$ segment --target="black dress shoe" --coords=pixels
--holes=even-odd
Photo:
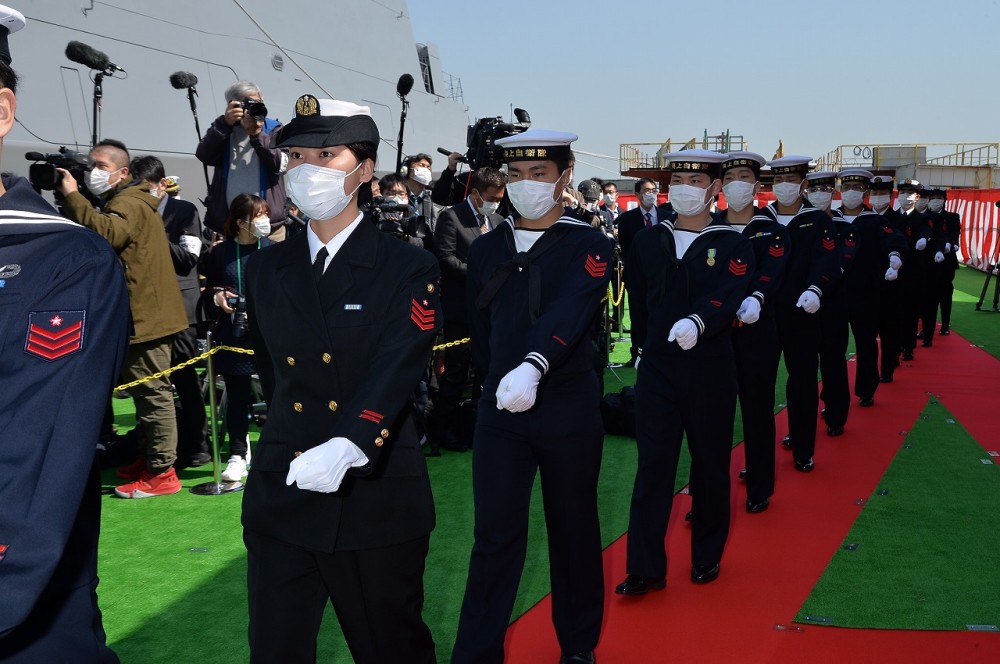
[[[717,579],[720,571],[720,565],[718,564],[708,566],[698,566],[696,565],[692,567],[691,578],[692,582],[698,584],[704,584],[709,583]]]
[[[941,327],[939,334],[943,336],[947,336],[950,335],[950,328],[948,327]]]
[[[814,468],[814,462],[811,457],[807,462],[801,462],[797,460],[794,461],[795,469],[801,472],[811,472]]]
[[[458,436],[445,434],[441,436],[437,443],[437,447],[446,450],[456,452],[466,452],[470,448],[457,437]]]
[[[740,480],[745,480],[747,476],[747,470],[748,469],[744,468],[739,471],[738,478]]]
[[[925,340],[921,343],[921,347],[927,348],[932,347],[932,342],[929,340]]]
[[[693,519],[693,510],[689,510],[685,515],[684,519],[686,523],[691,523]]]
[[[859,399],[859,407],[872,407],[875,403],[873,397],[864,397]]]
[[[823,408],[820,412],[820,416],[825,420],[826,416],[826,408]]]
[[[769,500],[770,499],[766,498],[761,501],[757,502],[752,501],[748,499],[746,502],[746,511],[749,513],[759,513],[767,510],[769,506]]]
[[[913,361],[914,359],[914,354],[912,350],[908,350],[903,352],[902,356],[902,360],[907,361]]]
[[[636,575],[628,575],[624,581],[616,586],[615,593],[622,595],[632,595],[634,596],[643,595],[650,591],[664,589],[666,584],[665,577],[647,577]]]
[[[782,440],[782,446],[787,449],[792,449],[792,442],[790,434],[784,436]]]
[[[882,374],[880,377],[880,382],[885,383],[889,383],[893,382],[894,379],[892,374]]]
[[[837,437],[843,435],[844,431],[844,426],[838,426],[836,427],[832,426],[827,426],[827,435],[831,437]]]
[[[559,664],[596,664],[596,658],[593,651],[588,651],[586,652],[567,654],[563,654],[559,660]]]

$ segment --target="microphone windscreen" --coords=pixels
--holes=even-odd
[[[179,71],[170,75],[169,79],[172,86],[176,89],[185,89],[193,87],[197,85],[198,80],[197,76],[192,73],[183,71]]]
[[[41,161],[45,159],[45,154],[38,152],[26,152],[25,155],[26,160]]]
[[[77,41],[70,41],[67,46],[65,52],[66,57],[72,61],[96,70],[105,70],[110,64],[110,60],[107,55],[87,45]]]
[[[398,80],[396,89],[399,96],[406,96],[412,90],[414,83],[414,79],[412,75],[407,73],[400,76]]]

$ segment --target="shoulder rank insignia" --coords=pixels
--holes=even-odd
[[[743,259],[730,259],[728,268],[731,273],[736,276],[746,276],[748,265],[741,260]]]
[[[585,268],[587,272],[591,277],[598,278],[605,276],[607,268],[607,260],[602,261],[600,256],[590,256],[588,253],[585,263]]]
[[[411,299],[411,308],[410,317],[412,321],[420,331],[427,331],[432,330],[435,326],[436,313],[433,307],[429,304],[428,300],[419,301],[415,299]]]
[[[53,361],[79,351],[83,347],[86,311],[64,311],[30,312],[29,317],[27,334],[24,348],[25,352],[48,361]]]

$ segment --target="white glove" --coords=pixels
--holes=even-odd
[[[812,290],[805,290],[800,296],[797,302],[796,306],[804,309],[807,313],[812,314],[816,313],[820,308],[820,298]]]
[[[679,346],[684,350],[688,350],[692,348],[696,345],[698,338],[698,329],[696,324],[690,318],[683,318],[675,323],[670,330],[668,337],[668,342],[676,341]]]
[[[898,255],[893,254],[889,256],[889,264],[891,269],[898,271],[902,266],[902,262]]]
[[[202,247],[202,240],[195,236],[189,235],[182,235],[179,239],[178,243],[183,249],[196,256],[200,255]]]
[[[950,242],[946,242],[945,245],[945,253],[950,253],[952,250],[952,246]]]
[[[939,263],[943,262],[944,258],[944,254],[940,251],[939,251],[935,253],[934,257],[934,261],[935,263]]]
[[[507,373],[501,380],[497,389],[497,409],[502,410],[507,410],[512,413],[522,412],[531,408],[535,403],[538,383],[541,377],[541,372],[533,365],[527,362],[522,362],[519,366]]]
[[[635,369],[638,370],[639,364],[641,360],[641,356],[638,356],[635,361],[634,366]]]
[[[737,316],[742,323],[747,324],[754,324],[759,318],[761,307],[759,300],[752,296],[745,298],[737,312]]]
[[[923,250],[926,248],[927,242],[926,238],[919,238],[915,244],[915,248],[918,250]]]
[[[891,267],[886,271],[884,279],[887,281],[893,281],[897,279],[898,273],[896,269]]]
[[[306,451],[291,462],[286,479],[287,486],[297,483],[299,489],[327,493],[336,492],[350,467],[360,467],[366,465],[369,461],[363,451],[346,438],[337,437]]]

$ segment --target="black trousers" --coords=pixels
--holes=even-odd
[[[915,349],[918,326],[924,308],[924,304],[930,293],[928,286],[929,281],[930,265],[927,260],[926,250],[919,252],[914,252],[909,262],[904,265],[904,270],[909,270],[903,284],[904,295],[900,341],[902,350],[911,352]]]
[[[438,392],[434,402],[434,418],[437,423],[437,432],[449,436],[458,436],[459,406],[464,388],[468,381],[468,375],[471,362],[470,343],[444,349],[444,371],[438,379]],[[469,337],[469,327],[467,321],[446,319],[444,325],[444,342],[449,342]],[[467,444],[472,441],[460,441]]]
[[[907,277],[905,270],[899,274],[899,278],[893,282],[883,282],[881,290],[879,308],[879,335],[881,344],[880,367],[880,373],[882,377],[892,377],[896,367],[898,366],[901,347],[900,335],[902,327],[904,296],[904,288],[903,283]]]
[[[666,576],[667,560],[664,540],[669,522],[682,440],[685,434],[692,459],[690,477],[693,512],[691,548],[693,564],[699,566],[713,565],[720,562],[729,531],[731,483],[729,471],[737,394],[736,364],[733,355],[699,357],[697,363],[685,368],[675,366],[666,358],[644,355],[637,374],[636,397],[636,419],[638,466],[631,502],[627,547],[627,573],[651,577]]]
[[[788,376],[786,384],[786,396],[789,426],[795,460],[804,463],[814,457],[819,399],[817,377],[821,344],[821,322],[818,314],[810,314],[796,306],[778,306],[775,311],[781,347]]]
[[[773,312],[770,308],[762,312],[761,319],[750,325],[744,325],[734,330],[733,343],[736,356],[738,394],[742,417],[746,468],[747,472],[746,485],[747,500],[758,503],[774,494],[776,431],[774,415],[775,390],[780,351],[777,328]]]
[[[820,397],[826,408],[825,420],[828,426],[835,428],[844,426],[847,422],[850,405],[850,389],[846,355],[849,341],[849,320],[848,305],[844,289],[839,285],[834,291],[824,295],[819,313],[822,339],[820,353],[820,371],[822,382]]]
[[[848,301],[850,326],[855,341],[856,359],[856,370],[854,394],[861,399],[873,398],[880,382],[878,337],[879,323],[879,286],[875,284],[868,293],[850,292]]]
[[[954,289],[954,280],[958,267],[956,259],[952,253],[951,256],[947,256],[941,268],[942,274],[938,284],[938,300],[940,309],[941,328],[950,328],[950,323]]]
[[[177,456],[181,463],[188,461],[193,455],[208,452],[207,435],[207,420],[205,403],[194,365],[171,373],[170,379],[175,388],[180,407],[176,409],[177,417]],[[171,362],[173,366],[198,355],[196,327],[190,327],[175,334],[173,341]]]
[[[421,616],[424,601],[423,576],[429,536],[389,547],[328,553],[308,550],[244,529],[244,539],[248,552],[248,589],[250,662],[256,664],[314,664],[316,660],[316,640],[327,601],[332,602],[354,662],[366,664],[389,664],[394,663],[435,664],[433,637]]]
[[[248,447],[247,440],[252,403],[252,377],[248,375],[224,375],[226,399],[226,413],[225,417],[230,456],[237,455],[245,459]]]
[[[473,454],[473,484],[475,507],[475,539],[470,559],[469,572],[452,659],[453,664],[497,664],[504,661],[504,641],[526,556],[529,504],[536,471],[540,476],[549,551],[553,624],[563,652],[591,651],[598,643],[603,615],[604,590],[601,540],[597,504],[597,484],[601,462],[603,442],[595,375],[586,373],[560,386],[542,385],[537,406],[530,412],[515,414],[496,410],[495,386],[485,386],[476,427]]]
[[[630,334],[632,341],[630,347],[630,354],[633,361],[639,356],[639,352],[642,343],[644,343],[647,333],[647,326],[645,318],[641,322],[637,319],[631,318]],[[632,295],[629,291],[628,285],[626,282],[625,287],[628,300],[631,306]]]

